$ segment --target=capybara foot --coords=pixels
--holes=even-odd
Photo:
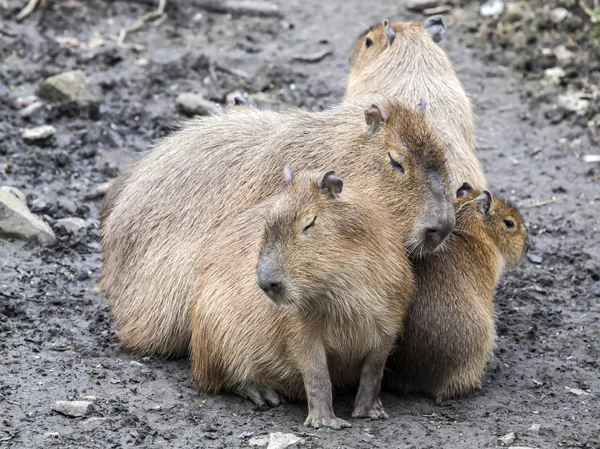
[[[326,427],[336,430],[351,427],[351,424],[346,421],[336,417],[334,415],[328,416],[320,416],[309,414],[304,424],[306,426],[310,426],[315,428]]]
[[[273,407],[277,406],[286,401],[275,390],[262,386],[252,385],[250,386],[239,387],[233,390],[238,395],[251,400],[260,408]]]
[[[356,405],[352,414],[352,418],[359,418],[382,419],[388,419],[389,417],[385,411],[383,406],[379,398],[372,404],[367,404],[363,405],[359,404]]]

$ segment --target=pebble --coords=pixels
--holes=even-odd
[[[105,424],[108,420],[108,418],[95,417],[91,417],[81,422],[81,424],[84,428],[88,430],[90,430],[98,427]]]
[[[20,115],[25,118],[33,116],[36,112],[44,108],[44,103],[39,101],[31,104],[27,106],[19,112]]]
[[[208,115],[212,113],[215,105],[214,103],[203,98],[202,95],[194,93],[180,93],[176,99],[176,106],[179,111],[187,115]]]
[[[103,102],[102,92],[100,87],[92,83],[85,73],[79,69],[75,71],[66,72],[47,78],[41,85],[37,93],[39,97],[54,103],[59,103],[69,101],[74,101],[81,105],[97,104]]]
[[[112,184],[113,181],[103,183],[99,184],[85,195],[84,198],[86,200],[92,200],[102,198],[107,192]]]
[[[277,449],[296,448],[305,443],[304,439],[301,438],[293,434],[286,434],[279,432],[269,434],[269,443],[266,449]]]
[[[551,67],[553,68],[549,68],[544,71],[544,76],[547,81],[551,83],[556,85],[560,84],[562,77],[563,79],[566,75],[565,71],[560,67]]]
[[[17,238],[23,240],[34,240],[42,244],[53,245],[57,242],[54,233],[48,224],[36,215],[32,214],[27,206],[25,195],[19,190],[13,187],[4,186],[0,188],[0,235]]]
[[[552,50],[552,52],[559,62],[563,63],[563,64],[567,63],[571,61],[575,58],[575,53],[569,50],[564,45],[560,45],[558,46]]]
[[[269,436],[257,436],[259,437],[255,437],[251,438],[248,442],[248,445],[252,447],[261,447],[266,446],[269,442]]]
[[[66,229],[75,232],[87,227],[86,221],[84,219],[77,217],[69,217],[67,218],[60,219],[56,221],[56,225],[62,226]]]
[[[557,100],[557,104],[560,109],[567,111],[576,113],[578,115],[585,115],[588,109],[590,104],[589,100],[582,98],[584,94],[580,92],[571,92],[559,96]]]
[[[130,366],[138,367],[142,367],[145,366],[141,363],[137,361],[130,361]]]
[[[43,125],[38,127],[24,129],[22,132],[22,136],[25,141],[34,142],[48,139],[53,136],[56,132],[56,128],[51,125]]]
[[[578,396],[586,395],[591,396],[592,396],[592,394],[580,389],[575,388],[565,387],[565,389],[569,392]]]
[[[55,403],[54,410],[67,416],[74,417],[80,417],[85,416],[91,413],[92,409],[92,403],[88,401],[58,401]]]
[[[413,11],[418,11],[418,12],[422,11],[426,9],[435,8],[439,6],[444,2],[440,0],[406,0],[405,5],[406,9]]]
[[[557,24],[558,24],[565,20],[568,14],[568,10],[562,7],[558,7],[554,9],[553,9],[551,13],[553,22]]]
[[[536,264],[540,264],[543,262],[543,258],[541,256],[534,253],[528,252],[527,255],[527,259],[531,262]]]
[[[504,2],[501,0],[488,0],[481,6],[480,10],[480,14],[484,17],[495,17],[501,15],[504,10]]]
[[[532,425],[528,430],[528,432],[534,433],[538,433],[540,431],[541,427],[541,425],[539,424],[532,424]]]
[[[511,432],[501,437],[499,437],[499,441],[506,445],[512,444],[515,440],[516,437],[514,432]]]

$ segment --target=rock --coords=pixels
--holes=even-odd
[[[55,224],[62,226],[66,229],[75,232],[87,227],[87,225],[84,219],[76,217],[68,217],[70,218],[65,218],[57,220]]]
[[[503,0],[488,0],[481,6],[480,10],[480,14],[484,17],[496,17],[500,15],[504,10],[504,4]]]
[[[85,195],[84,198],[86,200],[92,200],[102,198],[107,192],[112,184],[112,180],[111,181],[100,184],[99,184]]]
[[[130,366],[139,367],[143,367],[144,365],[142,363],[135,361],[130,361]]]
[[[440,6],[445,1],[439,0],[406,0],[405,5],[406,9],[413,11],[422,11],[426,9],[434,8]]]
[[[269,443],[266,449],[276,449],[297,448],[301,445],[304,445],[305,441],[299,437],[293,434],[286,434],[279,432],[269,434]]]
[[[44,436],[48,437],[59,438],[60,436],[61,435],[57,432],[46,432],[45,431]]]
[[[556,85],[560,84],[561,81],[566,75],[565,71],[560,67],[551,67],[553,68],[549,68],[544,71],[544,76],[547,81],[551,83]]]
[[[528,252],[527,255],[527,259],[531,262],[536,264],[540,264],[544,261],[543,260],[542,256],[536,254],[531,252]]]
[[[552,52],[557,59],[560,63],[565,64],[571,62],[575,57],[575,53],[569,50],[563,45],[560,45],[555,48],[554,48]]]
[[[95,402],[97,398],[96,397],[96,396],[89,395],[87,396],[82,396],[81,399],[86,401]]]
[[[565,387],[565,389],[569,392],[578,396],[586,395],[587,396],[594,396],[590,393],[586,392],[583,390],[575,388]]]
[[[525,17],[526,13],[530,13],[531,11],[528,6],[525,2],[506,3],[506,12],[503,21],[506,21],[508,23],[515,23],[521,21]]]
[[[579,92],[571,92],[559,96],[557,102],[558,108],[569,112],[573,112],[579,115],[585,115],[588,109],[590,104],[589,100],[582,97],[586,94]]]
[[[57,242],[52,230],[47,223],[35,215],[31,213],[27,206],[24,194],[16,188],[4,186],[0,188],[0,235],[18,238],[24,240],[35,240],[42,244],[53,245]]]
[[[80,417],[85,416],[91,413],[92,409],[92,403],[88,401],[58,401],[55,403],[54,410],[67,416],[74,417]]]
[[[37,127],[24,129],[22,132],[22,136],[25,141],[33,142],[38,141],[46,140],[53,136],[56,132],[56,128],[51,125],[44,125]]]
[[[87,430],[91,430],[103,425],[108,421],[108,418],[92,417],[91,417],[83,421],[82,421],[81,425]]]
[[[192,93],[180,93],[176,99],[176,106],[179,111],[187,115],[208,115],[212,113],[216,104],[203,98],[200,94]]]
[[[20,111],[19,112],[20,115],[25,118],[30,117],[40,110],[44,108],[44,103],[39,101],[31,104],[26,107]]]
[[[568,14],[568,10],[562,7],[558,7],[554,9],[551,12],[552,19],[554,23],[558,24],[565,20]]]
[[[532,425],[528,430],[529,433],[539,433],[540,429],[541,429],[541,425],[539,424],[532,424]]]
[[[505,445],[508,445],[514,442],[516,437],[514,432],[511,432],[499,438],[499,441]]]
[[[100,87],[92,83],[83,71],[77,70],[75,71],[66,72],[47,78],[41,85],[37,93],[39,97],[54,103],[59,103],[69,101],[74,101],[81,105],[97,104],[103,102],[103,97]]]
[[[267,446],[269,442],[270,438],[271,437],[264,435],[266,436],[260,436],[251,438],[248,442],[248,445],[254,447],[260,447]]]

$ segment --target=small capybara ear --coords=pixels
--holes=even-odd
[[[459,198],[474,190],[471,184],[467,182],[464,182],[462,186],[456,191],[457,198]]]
[[[387,37],[388,45],[391,45],[395,39],[396,35],[395,31],[388,20],[387,19],[383,21],[383,26]]]
[[[429,33],[433,38],[434,42],[439,43],[444,37],[446,33],[446,29],[445,25],[441,16],[438,15],[427,18],[423,24],[424,27]]]
[[[493,212],[494,206],[494,201],[491,192],[487,190],[483,190],[482,194],[476,199],[477,209],[481,215],[485,218],[489,216]]]
[[[290,183],[293,179],[293,174],[291,166],[287,165],[284,168],[284,177],[286,184]]]
[[[422,112],[421,113],[425,114],[426,111],[428,106],[428,103],[426,99],[422,97],[417,104],[418,109]]]
[[[373,103],[365,112],[365,120],[372,133],[376,130],[382,125],[386,123],[388,119],[388,114],[378,106]]]
[[[318,182],[317,185],[320,191],[327,194],[332,199],[336,199],[342,191],[343,187],[343,180],[336,176],[335,171],[327,171]]]

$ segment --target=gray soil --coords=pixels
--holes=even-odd
[[[599,165],[582,161],[582,154],[600,153],[584,120],[548,115],[554,97],[547,97],[545,106],[534,100],[541,87],[539,80],[526,76],[502,57],[502,47],[496,47],[491,58],[488,46],[475,42],[479,19],[468,4],[446,18],[448,33],[441,46],[449,53],[473,102],[477,118],[478,153],[495,190],[519,204],[532,232],[533,250],[543,258],[539,265],[528,261],[505,274],[497,291],[498,341],[494,359],[487,368],[482,390],[465,398],[436,404],[426,399],[382,394],[390,419],[386,421],[351,420],[353,428],[340,431],[305,429],[306,404],[288,404],[264,411],[256,410],[250,402],[230,395],[207,396],[197,391],[189,375],[189,363],[128,354],[120,349],[105,300],[92,292],[101,267],[97,218],[99,201],[83,198],[95,186],[112,179],[158,137],[168,134],[183,118],[175,109],[176,94],[192,90],[221,103],[232,90],[250,94],[250,101],[272,107],[292,105],[315,110],[342,100],[351,42],[365,27],[386,18],[396,20],[423,19],[387,1],[279,1],[285,18],[213,14],[184,1],[168,1],[166,21],[130,34],[125,43],[140,45],[118,48],[114,39],[120,29],[155,7],[149,2],[87,0],[77,8],[49,7],[18,23],[14,19],[24,1],[0,0],[1,31],[0,48],[0,184],[16,186],[27,194],[29,207],[52,224],[59,244],[49,249],[3,237],[0,247],[0,448],[93,447],[151,447],[220,448],[247,447],[249,437],[278,431],[294,433],[306,439],[306,447],[376,448],[500,448],[499,437],[515,431],[515,445],[536,448],[600,448],[600,324]],[[76,67],[85,71],[102,89],[106,98],[98,113],[70,103],[45,108],[29,120],[19,116],[16,98],[33,95],[44,78]],[[56,401],[95,395],[92,414],[83,418],[69,418],[51,409]],[[43,147],[23,142],[20,129],[48,123],[57,128],[56,139]],[[67,35],[85,43],[97,37],[104,40],[103,47],[68,49],[54,38]],[[88,228],[73,233],[56,225],[54,220],[72,216],[88,219]],[[292,61],[292,55],[318,52],[329,47],[334,53],[317,63]],[[349,418],[353,397],[335,397],[334,405],[339,417]],[[544,42],[532,42],[526,51],[540,55]]]

